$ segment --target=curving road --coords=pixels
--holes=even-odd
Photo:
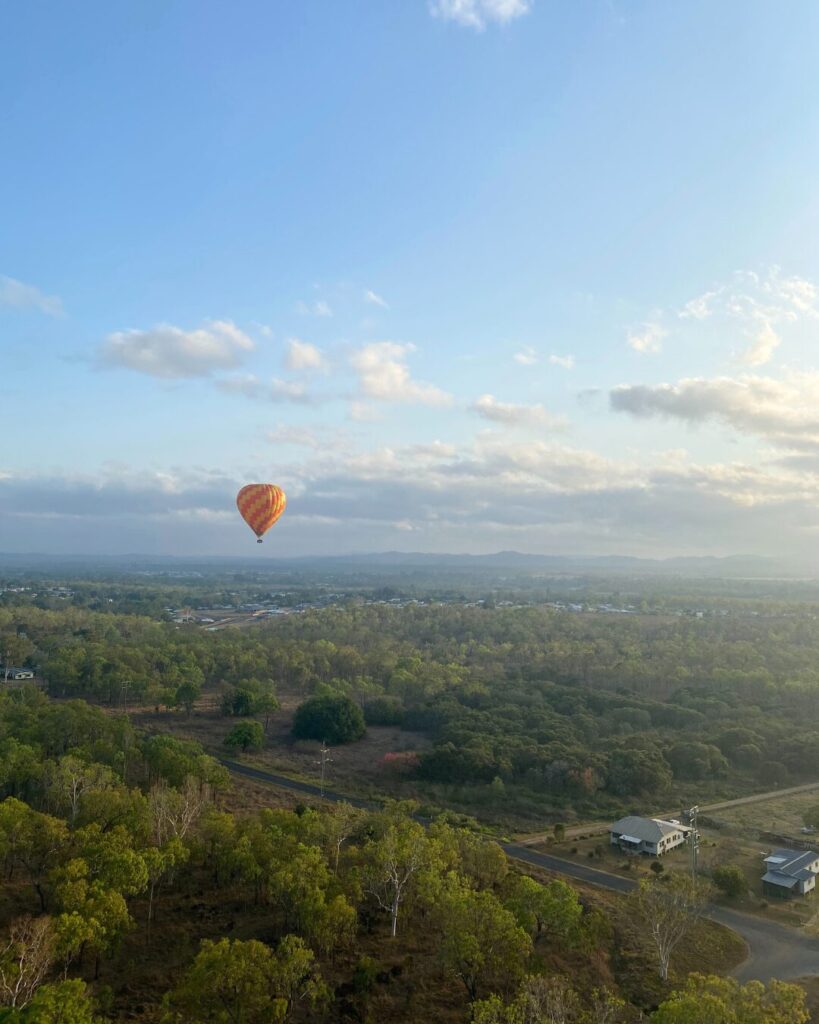
[[[819,975],[819,939],[813,938],[795,929],[724,907],[712,907],[707,916],[711,919],[732,929],[744,939],[749,950],[748,957],[731,973],[743,983],[754,979],[766,982],[774,978],[787,980]],[[503,848],[509,857],[588,883],[621,893],[630,893],[637,884],[632,880],[567,860],[538,852],[517,844],[504,844]]]
[[[786,980],[819,975],[819,939],[812,938],[795,929],[723,907],[713,907],[708,914],[711,919],[732,929],[745,940],[749,951],[747,959],[733,971],[734,976],[743,983],[754,979],[766,982],[774,978]],[[552,872],[619,893],[629,893],[637,886],[633,880],[545,853],[541,853],[519,843],[500,844],[509,857]],[[332,802],[346,802],[365,809],[377,809],[377,802],[342,795],[320,787],[222,758],[220,762],[233,773],[309,796],[322,798]]]

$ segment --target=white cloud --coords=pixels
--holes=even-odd
[[[208,376],[216,370],[233,368],[240,363],[245,353],[254,349],[254,342],[230,321],[209,321],[201,328],[189,331],[165,323],[148,330],[131,330],[116,332],[108,336],[99,353],[102,365],[125,368],[159,378],[188,378]]]
[[[19,309],[35,309],[47,315],[56,317],[62,315],[64,311],[61,300],[57,297],[45,295],[36,287],[7,276],[0,275],[0,306]]]
[[[323,353],[314,345],[296,338],[290,338],[287,342],[287,351],[285,359],[285,364],[288,370],[295,371],[315,370],[319,371],[325,370],[327,366]]]
[[[573,369],[575,365],[575,357],[572,355],[559,355],[553,354],[549,356],[550,364],[555,365],[567,370]]]
[[[430,405],[446,405],[451,403],[452,396],[433,385],[413,380],[406,362],[408,355],[414,351],[414,346],[390,341],[368,343],[350,355],[350,365],[358,375],[361,394],[367,398],[398,403],[416,403]]]
[[[679,319],[691,319],[702,320],[706,319],[712,315],[715,301],[724,292],[724,288],[719,288],[705,293],[688,301],[678,313]]]
[[[268,432],[267,439],[271,444],[306,448],[318,452],[330,452],[343,451],[349,448],[349,441],[336,430],[281,425],[274,430]]]
[[[781,343],[780,337],[774,330],[770,323],[764,322],[760,328],[753,342],[740,356],[738,361],[747,366],[756,367],[764,365],[770,361],[775,351]]]
[[[539,357],[535,349],[530,346],[525,346],[523,349],[514,354],[513,358],[519,365],[528,366],[537,365]]]
[[[721,422],[742,433],[759,437],[778,446],[819,449],[819,372],[786,375],[782,379],[748,374],[739,378],[686,378],[675,384],[662,384],[657,386],[623,385],[610,391],[611,408],[642,418],[665,417],[694,424],[712,421]]]
[[[729,327],[737,325],[750,344],[735,357],[740,364],[757,367],[768,363],[781,343],[781,338],[775,327],[781,324],[793,324],[801,321],[819,319],[819,286],[800,276],[783,277],[780,268],[772,266],[763,275],[750,271],[737,271],[728,283],[719,285],[687,302],[678,313],[679,318],[703,321],[712,319]]]
[[[525,405],[501,402],[490,394],[485,394],[475,401],[470,407],[472,411],[482,418],[511,427],[535,427],[553,429],[565,428],[565,419],[551,415],[541,404],[531,405]]]
[[[481,32],[490,22],[504,24],[530,12],[532,5],[531,0],[430,0],[429,7],[431,14],[435,17],[454,22]]]
[[[318,300],[311,303],[300,301],[296,304],[296,309],[298,313],[322,318],[327,318],[332,317],[333,311],[327,302],[323,300]]]
[[[628,334],[627,341],[630,347],[641,354],[656,354],[662,350],[662,342],[669,332],[662,325],[656,322],[647,322],[637,329],[631,330]]]
[[[349,418],[355,422],[375,422],[381,419],[382,415],[376,407],[369,403],[358,401],[354,401],[350,403],[349,414]]]
[[[224,393],[239,395],[256,400],[274,403],[290,402],[302,404],[310,404],[318,401],[317,396],[310,394],[302,383],[285,381],[274,377],[269,381],[262,381],[253,374],[228,377],[218,381],[216,385]]]
[[[364,293],[364,298],[366,302],[372,305],[375,305],[384,309],[388,309],[389,307],[387,303],[383,298],[373,291],[367,288]]]

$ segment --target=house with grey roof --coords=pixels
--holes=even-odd
[[[816,885],[816,878],[819,873],[819,853],[813,850],[797,851],[783,848],[775,850],[764,860],[766,871],[762,878],[763,894],[775,898],[791,898],[805,895],[813,891]]]
[[[679,821],[673,819],[669,820],[636,816],[627,816],[614,823],[610,828],[610,843],[626,852],[656,856],[661,856],[671,850],[684,844],[692,830],[689,826],[682,825]]]

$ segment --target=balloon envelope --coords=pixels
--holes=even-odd
[[[286,497],[282,489],[272,484],[248,484],[239,491],[236,500],[237,507],[241,515],[256,535],[260,543],[262,537],[280,518],[286,507]]]

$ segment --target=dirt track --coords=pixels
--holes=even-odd
[[[699,810],[702,815],[740,806],[763,802],[775,798],[788,796],[819,789],[819,781],[770,791],[706,805],[700,805]],[[566,827],[565,833],[566,839],[602,834],[608,830],[609,822],[593,822]],[[517,841],[520,846],[535,846],[553,837],[553,832],[522,837]],[[654,816],[664,818],[679,814],[679,810],[670,812],[658,812]]]

